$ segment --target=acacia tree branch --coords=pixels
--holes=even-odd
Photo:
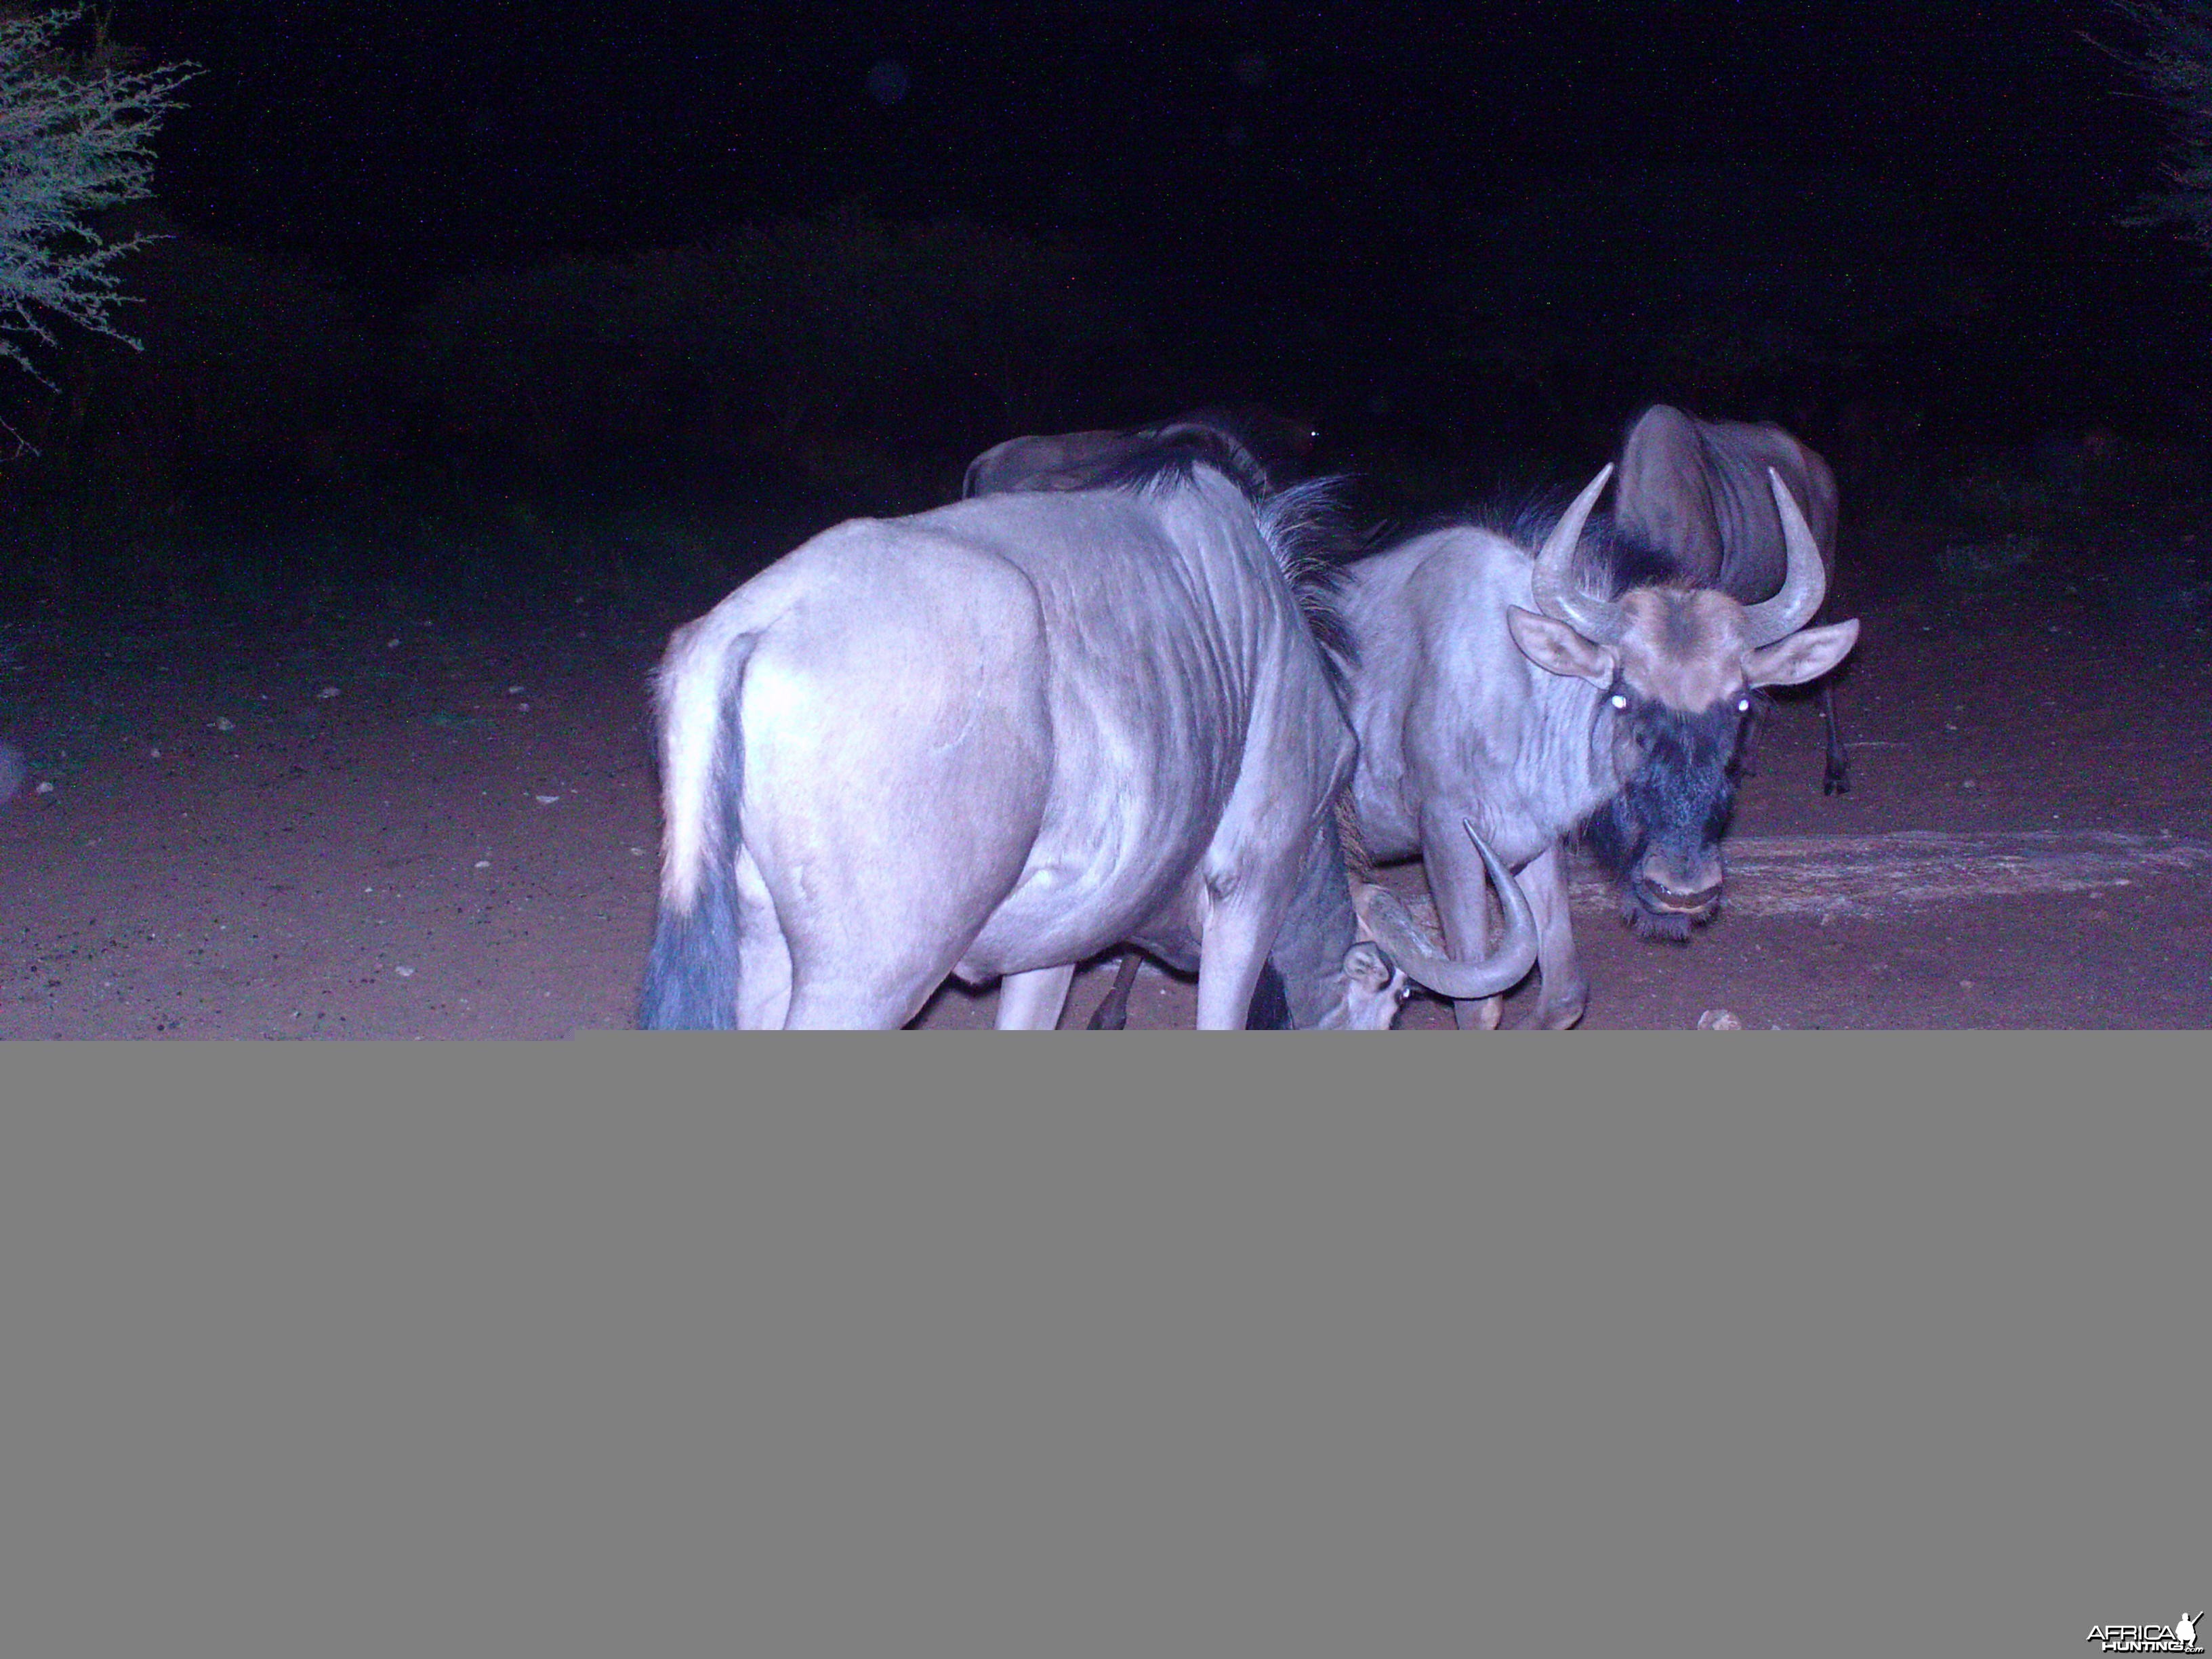
[[[62,33],[85,14],[82,5],[0,23],[0,355],[46,384],[23,342],[51,349],[58,343],[49,318],[58,318],[140,349],[140,343],[117,326],[117,309],[129,302],[115,265],[155,236],[143,234],[112,240],[100,232],[94,216],[151,195],[154,139],[180,87],[198,71],[185,63],[137,71],[106,40],[103,23],[91,51],[72,53],[57,46]]]

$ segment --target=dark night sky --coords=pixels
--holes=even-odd
[[[1526,258],[1533,302],[1569,265],[1616,274],[1624,294],[1653,270],[1678,283],[1757,286],[1764,273],[1844,285],[1879,307],[1929,284],[1977,288],[2030,352],[2103,329],[2169,327],[2175,295],[2202,301],[2203,258],[2167,234],[2118,228],[2112,217],[2154,183],[2161,124],[2124,69],[2080,37],[2127,38],[2094,0],[1604,0],[1604,3],[1176,4],[1145,0],[1032,0],[999,4],[580,5],[126,4],[117,33],[207,67],[163,137],[161,187],[171,210],[194,229],[282,254],[383,301],[415,299],[442,276],[477,265],[695,240],[730,224],[858,198],[898,216],[956,213],[1066,235],[1194,320],[1244,307],[1336,351],[1410,350],[1408,307],[1468,260]],[[1605,234],[1547,242],[1542,204],[1584,197],[1623,204]],[[1740,193],[1747,175],[1768,180],[1755,214]]]
[[[1762,156],[1801,164],[1860,161],[1910,185],[1986,187],[2001,207],[2061,228],[2096,220],[2146,180],[2158,128],[2121,70],[2077,38],[2103,21],[2096,5],[2042,0],[1700,3],[1676,0],[1506,5],[1202,5],[1050,0],[990,5],[659,6],[183,4],[122,8],[118,32],[208,68],[164,143],[164,188],[185,217],[231,237],[260,236],[321,265],[384,280],[555,249],[682,240],[720,224],[863,193],[895,213],[958,210],[1039,224],[1142,206],[1155,222],[1177,217],[1169,181],[1198,196],[1291,192],[1323,240],[1376,210],[1358,198],[1494,200],[1527,168],[1628,169],[1656,157]],[[869,94],[868,70],[886,59],[906,67],[906,94],[887,107]]]

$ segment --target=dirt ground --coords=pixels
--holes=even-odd
[[[10,622],[0,665],[0,736],[27,761],[0,827],[0,1037],[547,1038],[629,1024],[652,922],[657,827],[643,684],[676,611],[585,599],[517,621],[431,614],[364,599],[352,612],[191,623],[161,614],[69,629],[35,616]],[[1819,720],[1808,701],[1783,702],[1762,728],[1732,837],[1729,907],[1686,946],[1639,942],[1594,883],[1578,886],[1577,929],[1593,988],[1584,1028],[1685,1029],[1722,1010],[1748,1029],[2212,1026],[2212,760],[2203,735],[2212,696],[2212,514],[2174,514],[2152,539],[2072,550],[2021,539],[1962,549],[1922,526],[1889,524],[1845,545],[1864,632],[1838,691],[1856,785],[1846,798],[1819,793]],[[1132,1007],[1131,1028],[1189,1025],[1194,987],[1148,966]],[[941,1028],[988,1024],[994,995],[945,988],[918,1024]],[[1064,1023],[1079,1027],[1110,977],[1110,963],[1080,975]],[[1448,1026],[1443,1006],[1417,998],[1401,1025]],[[1409,896],[1422,892],[1417,865],[1388,875]]]

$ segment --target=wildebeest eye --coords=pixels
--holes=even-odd
[[[1736,704],[1738,713],[1748,713],[1751,707],[1750,700],[1747,696],[1739,699]]]
[[[1618,710],[1626,710],[1629,705],[1629,699],[1625,694],[1616,693],[1611,696],[1609,700],[1613,707]]]

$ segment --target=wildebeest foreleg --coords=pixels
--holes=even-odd
[[[1826,750],[1823,787],[1825,795],[1836,795],[1850,793],[1847,756],[1835,714],[1832,679],[1823,679],[1817,695],[1826,736]]]
[[[1434,801],[1422,817],[1425,871],[1449,953],[1456,961],[1480,962],[1489,953],[1489,888],[1480,860],[1461,826],[1464,813],[1457,807]],[[1478,1000],[1458,1000],[1453,1002],[1455,1020],[1461,1030],[1494,1030],[1501,1020],[1503,994]]]
[[[1517,1024],[1523,1029],[1566,1030],[1578,1022],[1587,1006],[1588,982],[1581,969],[1572,933],[1565,876],[1566,852],[1557,842],[1519,872],[1517,878],[1529,905],[1537,931],[1540,992],[1535,1007]]]
[[[1141,955],[1133,949],[1125,949],[1121,953],[1115,981],[1090,1018],[1087,1029],[1097,1030],[1121,1030],[1126,1029],[1128,1005],[1141,964]]]
[[[1075,972],[1075,964],[1070,964],[1008,975],[1001,980],[996,1026],[1001,1030],[1052,1030],[1057,1028]]]
[[[1280,904],[1257,905],[1243,895],[1212,904],[1202,927],[1196,1024],[1198,1030],[1237,1030],[1245,1029],[1253,993],[1283,916]]]

